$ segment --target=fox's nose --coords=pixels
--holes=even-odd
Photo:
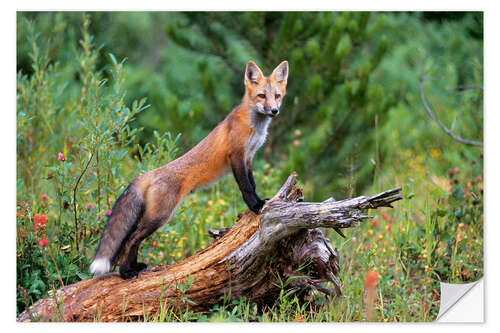
[[[271,111],[273,115],[275,115],[280,111],[276,108],[274,109],[271,110]]]

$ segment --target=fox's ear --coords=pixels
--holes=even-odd
[[[281,83],[282,82],[286,84],[289,70],[288,67],[288,63],[287,61],[283,61],[274,69],[271,75],[271,79],[272,78],[276,81]]]
[[[245,81],[244,79],[245,85],[246,85],[250,83],[257,83],[261,81],[264,77],[264,76],[262,72],[258,66],[252,61],[248,61],[246,65],[245,74]]]

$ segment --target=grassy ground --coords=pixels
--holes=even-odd
[[[212,309],[213,313],[194,316],[195,320],[224,321],[366,321],[365,290],[364,282],[369,271],[376,271],[378,275],[375,303],[375,321],[433,321],[439,311],[440,282],[460,283],[474,281],[482,276],[482,206],[478,203],[474,204],[475,198],[480,198],[483,184],[478,176],[469,179],[453,171],[453,177],[434,178],[434,182],[443,184],[443,188],[436,185],[423,173],[412,182],[393,175],[389,178],[380,180],[380,185],[367,190],[364,195],[395,186],[403,186],[404,200],[395,204],[395,209],[386,208],[369,212],[376,217],[361,224],[359,228],[346,229],[347,238],[343,239],[333,232],[328,233],[333,245],[339,249],[341,256],[341,267],[340,278],[346,298],[329,300],[319,293],[310,293],[311,304],[299,304],[297,299],[284,288],[284,296],[277,301],[274,307],[261,310],[242,300]],[[172,262],[186,256],[209,243],[205,231],[209,227],[231,226],[237,213],[244,208],[232,179],[226,179],[211,190],[196,194],[184,202],[171,224],[162,232],[155,234],[141,252],[153,264]],[[268,196],[280,185],[273,178],[269,168],[262,168],[271,174],[260,178],[260,188]],[[450,180],[466,183],[463,195],[459,184],[450,185]]]

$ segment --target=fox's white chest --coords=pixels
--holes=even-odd
[[[268,131],[267,130],[272,118],[266,117],[263,119],[252,119],[251,125],[255,132],[248,138],[246,146],[246,157],[248,161],[252,160],[254,155],[259,148],[264,144],[267,136]]]

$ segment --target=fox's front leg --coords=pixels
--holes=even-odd
[[[247,164],[247,168],[248,176],[250,182],[253,188],[254,192],[256,192],[256,185],[253,175],[253,168],[251,162]],[[257,194],[256,195],[259,201],[260,200],[266,202],[271,199],[267,198],[266,198],[262,200],[260,198]]]
[[[232,171],[241,192],[244,200],[250,210],[251,210],[257,215],[263,206],[265,202],[264,200],[260,199],[255,190],[255,182],[251,173],[247,168],[245,163],[243,154],[231,154],[230,159]]]
[[[247,170],[247,172],[248,178],[252,187],[255,193],[256,191],[256,184],[253,175],[253,170],[251,162],[246,164]],[[256,193],[258,199],[259,198],[257,194]]]

